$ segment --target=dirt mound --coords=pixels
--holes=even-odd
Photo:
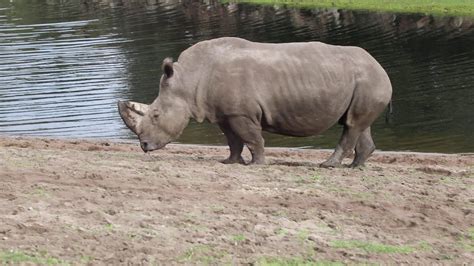
[[[384,262],[411,263],[440,263],[459,264],[473,262],[474,232],[474,156],[463,155],[377,152],[364,169],[321,169],[317,167],[331,151],[267,148],[267,166],[224,165],[216,161],[227,156],[227,148],[184,145],[173,145],[151,154],[143,154],[136,144],[118,143],[107,141],[64,140],[26,138],[0,138],[0,262],[27,262],[39,264],[70,263],[74,264],[177,263],[213,264],[335,262],[377,263]]]

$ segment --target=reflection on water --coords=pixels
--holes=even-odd
[[[474,152],[473,124],[474,102],[474,21],[463,18],[436,18],[418,15],[401,15],[333,10],[302,10],[239,4],[223,4],[212,1],[205,3],[193,1],[60,1],[0,1],[0,133],[14,135],[42,135],[60,137],[113,138],[133,138],[120,120],[115,105],[117,99],[129,99],[149,103],[157,96],[162,58],[170,56],[177,58],[180,52],[198,41],[223,36],[237,36],[261,42],[321,41],[333,44],[361,46],[370,52],[387,70],[394,86],[394,112],[390,125],[379,119],[374,126],[374,138],[380,149],[450,152]],[[304,146],[333,148],[340,134],[340,128],[335,127],[323,135],[307,138],[295,138],[266,134],[267,146]],[[226,141],[214,125],[191,123],[179,141],[189,143],[222,144]]]

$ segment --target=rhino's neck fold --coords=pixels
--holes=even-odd
[[[201,123],[206,119],[205,102],[205,90],[206,89],[201,86],[201,81],[200,83],[199,79],[195,87],[194,93],[194,97],[193,106],[191,110],[192,118],[198,122]]]
[[[204,81],[203,76],[199,69],[186,68],[182,64],[179,69],[184,73],[188,73],[190,74],[183,75],[181,80],[186,91],[190,92],[189,93],[186,98],[187,103],[189,108],[191,118],[200,123],[207,119],[206,104],[206,86],[204,85]]]

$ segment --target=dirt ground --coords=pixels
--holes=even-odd
[[[0,263],[63,264],[203,264],[310,265],[350,263],[372,263],[471,264],[474,260],[474,156],[470,154],[447,155],[439,154],[376,152],[363,169],[322,169],[317,167],[331,151],[272,148],[266,150],[268,164],[260,166],[224,165],[217,161],[226,157],[228,148],[184,145],[170,145],[163,150],[145,154],[139,150],[138,144],[116,143],[107,141],[63,140],[0,137]]]

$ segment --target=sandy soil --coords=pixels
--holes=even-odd
[[[150,155],[140,152],[137,144],[114,143],[109,141],[61,140],[2,137],[0,141],[0,263],[22,261],[44,264],[165,264],[275,264],[314,262],[355,263],[414,263],[471,264],[474,259],[474,155],[460,155],[377,152],[363,169],[321,169],[316,166],[329,155],[329,151],[286,149],[267,149],[267,166],[224,165],[217,161],[227,156],[227,148],[183,145],[171,145]]]

